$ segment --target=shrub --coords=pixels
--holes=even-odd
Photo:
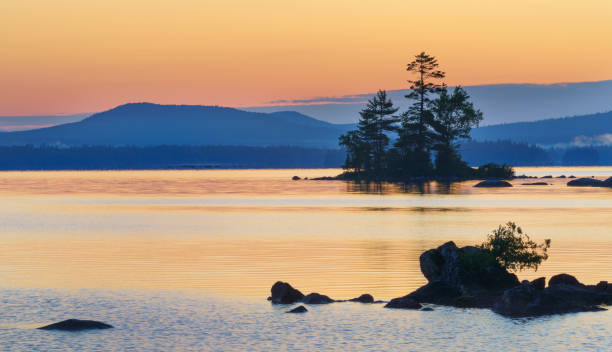
[[[519,271],[532,268],[537,271],[538,267],[543,261],[548,259],[547,251],[551,243],[551,239],[546,239],[543,243],[539,244],[531,240],[527,234],[523,233],[522,229],[513,222],[508,222],[507,224],[501,225],[488,236],[487,241],[483,243],[480,247],[491,252],[500,265],[502,265],[506,270]]]

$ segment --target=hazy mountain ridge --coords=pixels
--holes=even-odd
[[[5,133],[0,135],[0,145],[53,145],[70,146],[93,145],[116,146],[122,145],[143,146],[166,145],[223,145],[268,146],[291,145],[304,147],[337,148],[337,137],[353,126],[347,125],[335,125],[294,112],[256,113],[223,107],[186,105],[160,105],[148,103],[130,103],[91,116],[79,122],[26,131]]]

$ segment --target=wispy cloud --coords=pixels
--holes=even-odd
[[[591,136],[586,136],[582,135],[575,137],[571,145],[577,147],[600,146],[612,146],[612,133],[607,133],[599,135]]]
[[[360,94],[358,95],[349,95],[337,97],[318,97],[306,99],[282,99],[270,101],[266,102],[266,104],[311,104],[334,103],[359,103],[366,102],[370,98],[372,94]]]

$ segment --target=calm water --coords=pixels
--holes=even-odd
[[[434,183],[421,187],[359,186],[339,181],[290,181],[292,175],[312,177],[337,174],[339,170],[209,170],[183,171],[1,172],[0,182],[0,350],[81,350],[85,348],[111,350],[327,350],[377,349],[382,350],[610,350],[612,346],[612,312],[517,320],[502,318],[486,310],[437,309],[433,312],[388,311],[377,305],[340,304],[312,308],[310,313],[296,317],[282,314],[287,307],[271,307],[265,299],[273,282],[285,279],[303,291],[325,293],[338,300],[369,292],[377,299],[387,299],[408,293],[425,282],[418,267],[419,253],[451,239],[460,245],[482,243],[487,233],[503,222],[515,221],[536,240],[552,238],[550,258],[538,272],[523,272],[519,277],[527,279],[570,271],[586,284],[612,279],[612,189],[568,188],[564,179],[546,179],[550,186],[521,186],[533,180],[514,180],[510,189],[478,189],[470,182],[448,185]],[[98,319],[117,326],[111,331],[78,333],[43,332],[31,328],[70,317]],[[532,175],[566,175],[606,177],[612,175],[612,168],[521,168],[517,172]]]

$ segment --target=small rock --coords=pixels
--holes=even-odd
[[[474,187],[512,187],[512,186],[509,182],[497,179],[490,179],[481,182],[475,185]]]
[[[551,175],[547,175],[540,178],[544,179],[551,179],[554,177]]]
[[[311,293],[307,295],[302,299],[302,303],[309,304],[327,304],[332,303],[335,301],[334,300],[327,296],[316,293]]]
[[[422,305],[418,303],[418,302],[411,298],[404,296],[405,297],[395,298],[393,299],[388,303],[384,306],[385,308],[408,309],[421,309]]]
[[[531,285],[537,290],[543,290],[545,287],[546,282],[546,278],[544,277],[540,277],[530,282]]]
[[[114,328],[111,325],[101,322],[90,320],[69,319],[41,327],[37,329],[48,330],[76,331],[92,329],[105,329]]]
[[[420,310],[422,311],[434,311],[434,309],[430,307],[425,307]]]
[[[301,305],[297,307],[290,310],[284,313],[304,313],[308,311],[303,305]]]
[[[564,179],[567,177],[565,175],[561,175],[556,178]]]
[[[374,301],[374,299],[372,295],[368,294],[362,294],[362,295],[356,298],[355,298],[348,300],[352,302],[369,303],[373,303]]]
[[[302,179],[298,176],[294,176],[293,175],[292,180],[297,181],[295,180],[299,180]]]
[[[548,185],[548,183],[544,182],[534,182],[532,183],[524,183],[521,185],[532,186],[537,186],[544,185]]]

